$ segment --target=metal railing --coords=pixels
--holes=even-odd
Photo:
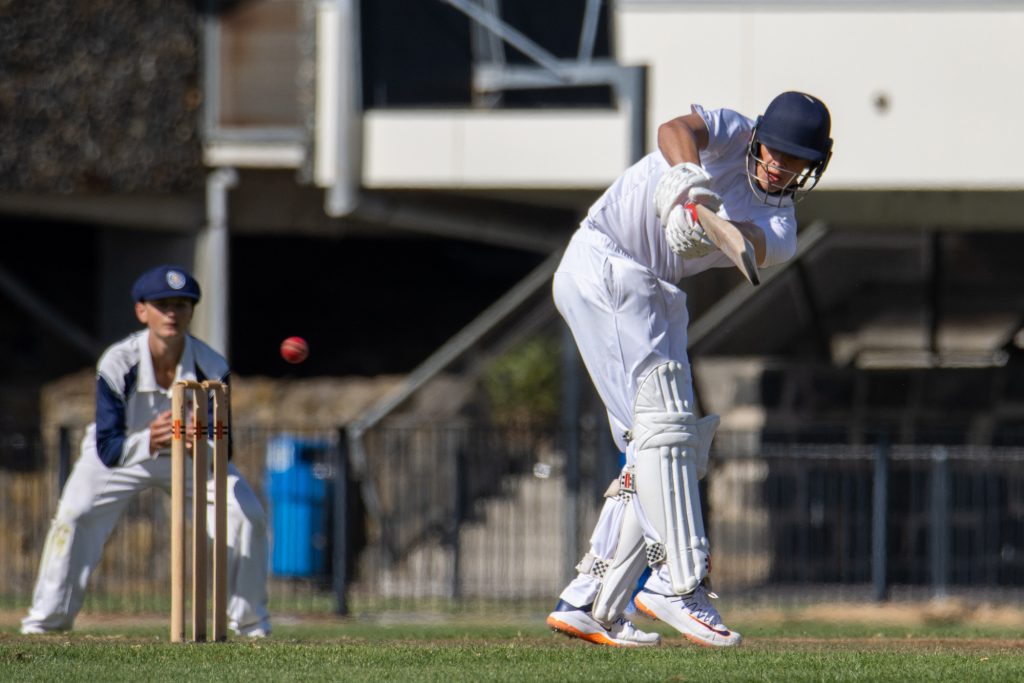
[[[365,434],[367,465],[361,476],[374,480],[379,514],[367,516],[360,484],[349,467],[344,430],[281,433],[258,430],[236,430],[234,461],[265,503],[271,535],[271,607],[274,612],[364,613],[381,610],[468,610],[497,602],[510,609],[540,609],[558,594],[584,548],[601,502],[600,495],[617,465],[603,426],[583,424],[568,447],[562,428],[495,428],[466,423],[382,425]],[[704,493],[716,591],[731,600],[775,604],[844,600],[897,600],[962,595],[1020,603],[1024,581],[1024,448],[947,445],[762,443],[757,433],[725,433],[718,436]],[[0,608],[27,609],[48,523],[56,509],[59,478],[73,458],[78,434],[66,431],[4,440],[17,446],[20,469],[0,466]],[[152,489],[134,500],[117,526],[91,583],[85,610],[144,612],[168,609],[168,498]],[[24,468],[26,451],[36,468]]]

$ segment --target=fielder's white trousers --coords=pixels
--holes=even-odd
[[[89,577],[101,559],[103,547],[129,502],[142,491],[153,486],[171,493],[171,457],[164,456],[128,466],[108,468],[99,460],[94,448],[84,448],[68,480],[47,536],[31,607],[22,625],[47,629],[70,629],[82,606]],[[229,626],[236,632],[244,635],[256,629],[270,630],[267,602],[268,544],[265,513],[255,493],[233,465],[229,465],[227,481],[228,502],[227,517],[227,581],[229,598],[227,608]],[[209,534],[213,531],[213,477],[207,481],[209,508],[207,517]],[[191,509],[191,459],[187,457],[186,508]]]
[[[685,293],[675,285],[661,280],[650,270],[627,256],[603,233],[584,225],[573,235],[553,280],[553,293],[556,306],[572,332],[584,363],[607,410],[616,445],[625,453],[629,465],[635,462],[632,444],[627,444],[623,434],[632,427],[634,402],[641,382],[653,367],[670,360],[682,363],[689,370],[687,351],[688,316]],[[617,547],[626,505],[638,504],[635,495],[630,503],[615,499],[606,500],[591,538],[591,553],[602,558],[613,558]],[[581,573],[562,591],[561,599],[577,607],[592,603],[600,586],[599,580]],[[664,595],[673,595],[666,563],[653,573],[644,587]],[[684,390],[692,397],[692,382]]]

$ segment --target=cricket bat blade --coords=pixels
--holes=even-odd
[[[707,236],[739,269],[750,283],[755,286],[759,284],[760,280],[755,251],[753,246],[733,223],[720,217],[705,206],[697,204],[696,209],[698,219]]]

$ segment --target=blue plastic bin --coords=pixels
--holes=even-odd
[[[272,536],[271,571],[276,577],[307,577],[321,575],[326,571],[327,527],[327,484],[323,456],[329,447],[327,442],[282,435],[274,438],[267,444],[265,490],[269,498]]]

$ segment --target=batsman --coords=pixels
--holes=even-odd
[[[557,631],[603,645],[626,647],[659,645],[660,635],[641,631],[623,616],[631,598],[640,612],[671,625],[690,641],[706,647],[738,646],[742,636],[726,626],[714,605],[709,583],[710,547],[704,526],[698,484],[705,471],[718,416],[697,417],[687,350],[688,316],[685,293],[676,285],[683,277],[734,264],[704,233],[696,206],[700,204],[729,222],[752,245],[758,266],[771,266],[791,259],[796,251],[797,233],[794,204],[817,184],[830,160],[832,148],[830,112],[819,98],[792,90],[778,95],[755,121],[729,109],[709,110],[694,104],[690,113],[663,124],[658,131],[658,149],[631,166],[599,198],[571,239],[553,281],[553,299],[572,332],[584,362],[606,408],[616,444],[625,455],[625,467],[609,489],[587,552],[546,623]],[[634,598],[635,589],[648,565],[651,573]]]

